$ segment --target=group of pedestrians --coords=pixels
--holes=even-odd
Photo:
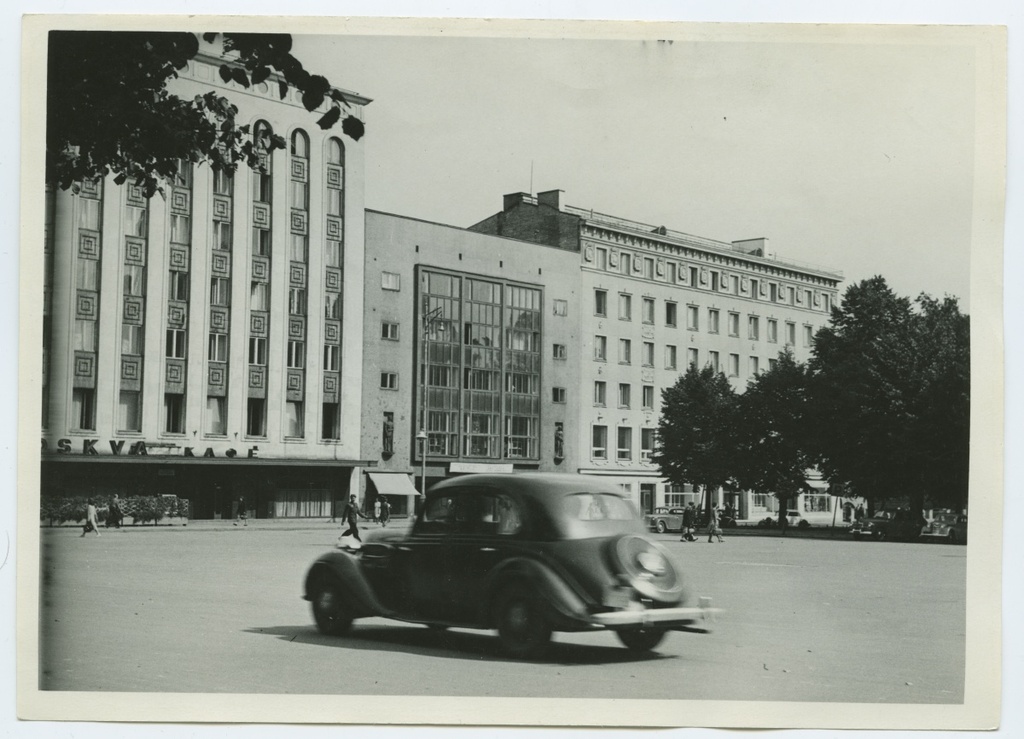
[[[681,541],[688,542],[692,542],[697,540],[695,535],[697,518],[697,512],[695,508],[694,503],[690,502],[684,510]],[[724,542],[721,533],[720,511],[713,507],[711,513],[708,523],[708,543],[713,543],[716,536],[719,543]]]

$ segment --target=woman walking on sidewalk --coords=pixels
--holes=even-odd
[[[710,517],[708,527],[709,536],[708,543],[713,543],[713,537],[717,536],[719,543],[724,541],[721,535],[720,520],[720,514],[717,508],[712,507],[710,514]]]

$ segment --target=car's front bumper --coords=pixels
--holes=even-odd
[[[715,615],[721,611],[712,607],[710,598],[701,597],[699,607],[653,608],[634,607],[592,614],[591,619],[596,626],[614,629],[657,627],[673,630],[684,630],[705,633],[710,632]]]

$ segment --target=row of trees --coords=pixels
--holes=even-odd
[[[833,308],[829,324],[817,333],[809,363],[797,362],[787,349],[769,370],[751,379],[744,393],[737,395],[724,375],[709,367],[690,367],[674,386],[664,389],[658,448],[653,456],[665,477],[676,484],[691,483],[710,491],[722,487],[772,493],[781,501],[779,516],[785,516],[786,503],[804,489],[807,469],[817,467],[829,482],[873,502],[906,497],[914,510],[925,506],[963,508],[967,504],[970,426],[970,392],[969,317],[961,313],[956,298],[935,299],[923,294],[914,301],[896,295],[881,276],[849,286],[840,305]]]

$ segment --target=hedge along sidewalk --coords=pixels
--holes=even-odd
[[[245,531],[250,529],[271,531],[336,530],[339,537],[348,526],[339,519],[333,522],[328,518],[275,518],[257,519],[249,518],[245,525],[232,518],[192,520],[180,518],[164,518],[155,526],[151,521],[132,525],[130,516],[125,516],[120,532],[147,531],[231,531],[238,530]],[[361,532],[383,529],[388,530],[403,530],[411,526],[411,520],[402,518],[394,519],[385,527],[371,521],[360,522],[359,528]],[[41,530],[81,529],[85,520],[77,523],[68,521],[50,526],[44,522],[40,526]],[[100,531],[119,531],[113,526],[108,528],[100,521]]]

